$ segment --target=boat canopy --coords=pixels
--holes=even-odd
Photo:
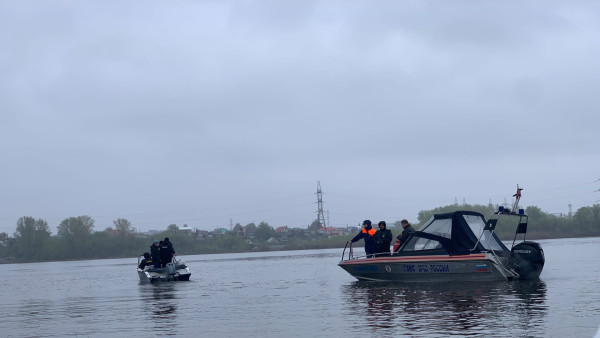
[[[445,253],[452,255],[468,254],[486,251],[494,251],[497,253],[504,253],[509,251],[495,234],[488,229],[485,229],[485,220],[482,214],[471,211],[456,211],[454,212],[434,215],[420,230],[415,232],[409,241],[405,243],[400,250],[400,254],[414,254],[418,253],[422,254],[426,251],[432,254]]]

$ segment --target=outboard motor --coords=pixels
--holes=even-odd
[[[169,275],[174,275],[176,272],[176,264],[171,262],[166,264],[166,268]]]
[[[519,279],[533,279],[538,278],[542,271],[545,261],[544,253],[539,243],[528,241],[524,241],[514,246],[511,251],[510,265],[519,275]]]

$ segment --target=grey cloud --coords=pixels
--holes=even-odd
[[[600,104],[594,89],[598,87],[598,6],[592,2],[475,3],[467,1],[439,2],[179,2],[175,4],[109,1],[85,3],[59,2],[31,4],[7,1],[0,6],[0,72],[0,164],[3,168],[1,201],[6,218],[0,231],[9,231],[18,217],[25,214],[48,219],[51,224],[83,212],[99,218],[98,225],[110,225],[112,219],[128,215],[144,229],[182,220],[204,229],[235,222],[266,221],[297,226],[307,225],[314,217],[314,188],[320,178],[334,224],[354,224],[368,215],[416,219],[416,212],[464,197],[473,203],[509,197],[516,182],[525,185],[544,209],[564,210],[570,199],[534,193],[559,182],[587,182],[596,176],[597,112]],[[575,206],[583,206],[597,200],[593,195],[576,199]]]

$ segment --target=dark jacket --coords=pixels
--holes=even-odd
[[[160,267],[160,265],[161,259],[159,251],[159,246],[152,244],[150,248],[151,255],[153,263],[153,266],[156,268]]]
[[[364,239],[365,245],[365,253],[368,255],[375,253],[375,243],[374,239],[373,239],[376,232],[375,229],[374,230],[370,224],[368,227],[361,229],[361,231],[350,241],[355,242],[356,242],[361,239]]]
[[[143,270],[146,266],[151,265],[153,265],[153,263],[152,259],[143,259],[140,263],[138,267]]]
[[[397,236],[397,239],[401,242],[399,243],[404,244],[407,239],[415,232],[415,230],[409,223],[404,229],[401,235]]]
[[[163,266],[164,265],[171,262],[174,254],[175,254],[175,252],[171,242],[167,240],[165,242],[164,240],[160,251],[160,258],[162,262]]]
[[[389,253],[390,251],[390,244],[393,238],[392,231],[384,227],[384,229],[377,230],[374,236],[375,246],[376,244],[375,252],[378,253]]]

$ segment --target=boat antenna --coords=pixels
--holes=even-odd
[[[517,192],[512,196],[516,198],[512,207],[512,212],[517,213],[518,213],[518,206],[521,196],[521,192],[523,189],[522,187],[521,189],[517,183]]]

